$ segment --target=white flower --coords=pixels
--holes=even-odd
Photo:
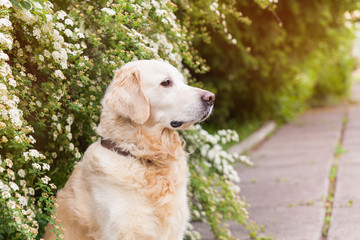
[[[46,163],[43,163],[43,167],[41,167],[45,170],[50,170],[50,165]]]
[[[10,188],[11,188],[15,191],[19,190],[19,188],[17,184],[11,181],[10,183],[9,181],[9,184]]]
[[[155,0],[151,0],[151,4],[157,9],[161,8],[160,7],[160,6],[159,2]]]
[[[13,40],[11,36],[10,35],[6,35],[0,32],[0,44],[4,45],[5,46],[9,49],[11,50],[12,48]]]
[[[73,33],[70,29],[65,29],[65,31],[64,32],[67,37],[71,37]]]
[[[36,141],[32,135],[31,135],[27,138],[31,141],[29,142],[33,144],[36,143]]]
[[[52,183],[51,182],[50,187],[53,189],[57,189],[56,185]]]
[[[210,9],[213,11],[217,10],[218,6],[218,3],[216,2],[214,2],[210,4]]]
[[[4,191],[3,193],[2,191],[2,197],[6,199],[6,198],[10,198],[11,196],[11,195],[8,191]]]
[[[115,11],[109,8],[102,8],[101,11],[105,12],[111,16],[115,15],[117,13]]]
[[[33,188],[29,188],[29,194],[33,196],[35,194],[35,190]]]
[[[72,139],[72,135],[73,134],[69,133],[68,132],[67,137],[70,141]]]
[[[68,15],[63,11],[61,11],[63,10],[59,11],[55,14],[57,14],[57,18],[61,20],[63,20],[65,17],[66,16]]]
[[[34,163],[32,164],[33,168],[40,170],[41,170],[41,166],[37,163]]]
[[[15,180],[15,176],[14,172],[10,169],[7,169],[7,173],[10,178],[10,179]]]
[[[13,163],[11,159],[5,159],[6,166],[7,165],[10,169],[13,165]]]
[[[73,26],[74,23],[73,22],[71,19],[66,19],[65,22],[66,26],[67,25]]]
[[[33,32],[33,36],[37,39],[40,39],[41,37],[41,30],[37,28],[34,28]]]
[[[47,14],[45,15],[47,23],[48,22],[50,22],[54,19],[53,18],[51,14]],[[38,4],[36,1],[34,4]],[[41,6],[39,3],[40,7],[38,8],[41,8]]]
[[[50,58],[51,54],[48,50],[44,50],[44,55],[45,57]]]
[[[67,123],[71,126],[74,120],[74,116],[73,115],[69,115],[67,118]]]
[[[9,186],[5,184],[0,180],[0,190],[5,191],[10,191],[11,190]]]
[[[7,203],[7,205],[10,209],[14,209],[16,206],[15,202],[11,200]]]
[[[85,38],[84,34],[80,32],[78,32],[77,35],[78,38]]]
[[[53,51],[52,54],[52,56],[54,60],[56,63],[60,63],[61,59],[61,55],[60,52],[56,51]]]
[[[54,130],[53,135],[54,140],[56,140],[58,136],[58,132],[56,130],[55,132]]]
[[[41,155],[38,151],[34,149],[30,149],[29,151],[29,155],[33,157],[37,158],[41,157]]]
[[[37,106],[40,107],[42,106],[41,102],[37,100],[36,103]]]
[[[55,77],[57,77],[61,79],[66,79],[66,78],[62,72],[61,70],[56,70],[54,73]]]
[[[27,186],[26,185],[26,181],[24,180],[20,180],[20,185],[23,187]]]
[[[12,24],[9,20],[5,18],[1,18],[0,21],[0,27],[3,28],[1,27],[8,28],[12,28]]]
[[[78,152],[76,152],[75,155],[76,158],[80,158],[81,156],[82,155]]]
[[[39,60],[43,62],[44,60],[44,56],[42,55],[38,55]]]
[[[52,120],[54,121],[58,121],[58,117],[56,115],[52,115]]]
[[[65,25],[63,23],[57,22],[55,26],[61,31],[65,29]]]
[[[25,161],[28,161],[29,159],[29,152],[24,152],[23,155],[25,159]]]
[[[56,50],[60,50],[61,48],[61,44],[58,42],[53,42],[54,49]]]
[[[27,206],[28,202],[27,198],[23,197],[25,196],[21,196],[18,198],[20,205],[25,206]]]
[[[24,170],[22,169],[21,168],[18,172],[18,175],[23,178],[23,176],[24,178],[26,174]]]
[[[72,152],[74,149],[74,144],[72,143],[69,144],[69,148]]]
[[[8,8],[12,7],[12,5],[10,1],[8,0],[0,0],[0,6],[6,6],[4,7]]]
[[[26,24],[33,24],[37,21],[39,17],[35,15],[32,14],[29,10],[23,9],[19,11],[16,11],[14,15],[14,16],[19,19],[23,20]]]
[[[46,176],[44,177],[42,177],[41,180],[42,180],[44,184],[48,184],[48,182],[52,179],[50,177]]]

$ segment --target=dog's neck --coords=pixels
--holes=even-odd
[[[154,165],[165,166],[174,161],[175,161],[184,154],[183,143],[179,135],[176,131],[166,128],[161,129],[151,126],[137,124],[130,120],[121,116],[117,115],[108,109],[103,109],[100,122],[96,132],[104,139],[107,139],[113,141],[117,147],[129,152],[133,155],[140,159],[145,159],[152,162]]]

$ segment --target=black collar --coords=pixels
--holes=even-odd
[[[108,139],[105,139],[101,137],[101,145],[106,148],[119,154],[119,155],[126,156],[130,156],[134,158],[138,158],[132,154],[128,151],[122,149],[116,146],[116,143]]]

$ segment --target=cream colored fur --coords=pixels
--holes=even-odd
[[[131,153],[134,157],[121,155],[102,146],[99,141],[94,143],[87,149],[83,158],[75,168],[64,188],[58,192],[57,198],[56,221],[61,225],[64,232],[65,240],[88,240],[92,239],[103,240],[179,240],[183,238],[189,215],[186,192],[189,172],[181,138],[172,126],[170,121],[182,121],[183,125],[177,129],[187,128],[193,123],[204,119],[211,113],[212,107],[204,107],[201,97],[206,91],[186,85],[180,73],[172,66],[163,62],[150,60],[132,62],[122,67],[116,74],[106,93],[102,102],[103,107],[100,124],[97,129],[99,135],[114,142],[120,148]],[[54,234],[50,230],[54,227],[49,225],[45,236],[46,240],[54,239]],[[166,88],[160,84],[165,80],[170,80],[172,85]]]

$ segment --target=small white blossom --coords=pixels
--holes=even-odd
[[[34,28],[33,32],[33,36],[37,39],[40,39],[41,37],[41,30],[37,28]]]
[[[78,152],[76,152],[75,155],[76,158],[80,158],[81,156],[82,155]]]
[[[5,53],[2,51],[0,51],[0,60],[8,61],[9,60],[9,56]]]
[[[46,163],[43,163],[43,167],[41,167],[45,170],[50,170],[50,165]]]
[[[74,144],[72,143],[69,144],[69,148],[72,152],[74,149]]]
[[[59,11],[55,14],[57,14],[57,18],[61,20],[63,20],[67,15],[64,11],[60,10],[62,11]]]
[[[61,70],[55,70],[54,74],[56,78],[57,77],[61,79],[65,79],[66,78]]]
[[[18,175],[23,178],[24,176],[25,178],[25,174],[26,174],[24,170],[22,169],[21,168],[18,172]]]
[[[73,26],[74,23],[73,22],[71,19],[66,19],[64,23],[67,25]]]
[[[11,78],[9,80],[9,85],[15,87],[17,86],[17,81],[16,83],[15,79]]]
[[[10,200],[7,204],[7,206],[11,209],[15,209],[16,205],[14,201]]]
[[[41,170],[41,166],[37,163],[34,163],[32,164],[33,168],[40,170]]]
[[[13,165],[13,163],[11,159],[5,159],[6,166],[7,165],[10,169]]]
[[[70,29],[65,29],[65,31],[64,32],[67,37],[71,37],[73,33]]]
[[[20,186],[25,187],[26,187],[26,181],[24,180],[20,180]]]
[[[4,45],[5,46],[9,49],[11,50],[12,48],[13,40],[11,36],[10,35],[6,35],[0,32],[0,44]]]
[[[61,44],[58,42],[53,42],[54,49],[59,50],[61,49]]]
[[[41,180],[42,180],[44,184],[48,184],[48,182],[52,179],[50,177],[46,176],[42,177]]]
[[[65,29],[65,25],[63,23],[57,22],[55,26],[61,31],[63,31]]]
[[[85,35],[83,33],[79,32],[77,34],[78,39],[79,38],[85,38]]]
[[[0,6],[6,6],[4,7],[8,8],[12,7],[12,5],[10,1],[8,0],[0,0]]]
[[[50,58],[51,54],[48,50],[44,50],[44,55],[45,57]]]
[[[35,190],[33,188],[29,188],[29,194],[33,196],[35,194]]]
[[[17,184],[11,181],[10,183],[9,181],[9,184],[10,188],[11,188],[15,191],[19,190],[19,188]]]
[[[33,149],[30,149],[29,151],[29,155],[33,157],[38,158],[42,156],[42,154],[40,154],[37,150]]]
[[[4,191],[3,193],[2,191],[2,197],[6,199],[6,198],[10,198],[11,196],[11,195],[8,191]]]
[[[111,16],[115,15],[117,13],[115,11],[109,8],[102,8],[101,11],[105,12]]]
[[[23,196],[21,196],[18,198],[20,205],[25,206],[27,206],[28,202],[28,200]]]

